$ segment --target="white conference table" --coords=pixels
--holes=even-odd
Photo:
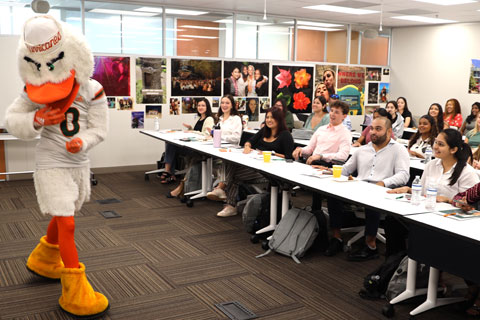
[[[25,141],[16,137],[9,133],[2,132],[1,134],[0,132],[0,141],[4,141],[9,143],[13,141]],[[7,175],[27,174],[35,172],[31,170],[27,170],[25,171],[14,171],[0,172],[0,175],[4,175],[9,176]],[[40,136],[38,136],[31,140],[39,140],[40,138]],[[0,128],[0,129],[4,129],[5,128]]]

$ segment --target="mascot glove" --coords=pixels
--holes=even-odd
[[[77,153],[82,150],[83,143],[82,139],[78,137],[66,142],[66,148],[68,152],[73,153]]]
[[[52,109],[49,107],[45,107],[36,111],[34,118],[34,122],[39,125],[42,126],[46,126],[55,125],[60,123],[65,120],[65,114],[60,111],[62,110],[56,109]]]

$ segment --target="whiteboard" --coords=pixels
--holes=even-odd
[[[13,36],[9,35],[8,36],[2,35],[0,38],[0,68],[2,75],[0,79],[0,127],[4,127],[5,112],[8,106],[12,103],[14,99],[20,95],[23,89],[24,85],[19,75],[17,63],[17,56],[16,52],[19,39],[18,35]]]

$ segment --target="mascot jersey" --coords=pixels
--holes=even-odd
[[[59,124],[44,127],[41,133],[41,138],[36,147],[36,168],[41,169],[65,167],[81,167],[86,166],[90,163],[86,152],[72,153],[67,151],[65,147],[66,142],[76,137],[80,137],[85,144],[92,145],[92,132],[87,131],[90,122],[90,126],[94,120],[91,115],[104,113],[106,108],[106,99],[103,88],[96,80],[90,79],[87,85],[81,86],[73,104],[69,107],[65,113],[65,120]],[[27,93],[23,92],[21,98],[29,101]],[[44,107],[39,104],[38,107]],[[87,117],[90,113],[90,119]]]

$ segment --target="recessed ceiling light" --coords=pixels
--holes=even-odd
[[[199,26],[193,25],[182,25],[178,27],[180,27],[184,28],[197,29],[216,30],[226,30],[226,28],[212,27]]]
[[[140,16],[154,16],[158,15],[158,13],[146,12],[142,12],[130,11],[122,10],[104,9],[93,9],[88,11],[91,13],[96,13],[115,14],[123,15]]]
[[[475,3],[478,1],[474,0],[416,0],[414,1],[421,2],[422,2],[434,4],[447,6],[450,5],[455,5],[471,3]]]
[[[327,31],[325,32],[332,31],[338,31],[343,30],[345,29],[331,28],[326,28],[310,26],[299,26],[296,28],[306,30],[323,31]]]
[[[341,27],[344,25],[340,24],[335,24],[318,22],[306,21],[301,21],[297,20],[297,25],[313,26],[320,27],[327,27],[325,28],[334,27]],[[282,23],[287,24],[293,25],[294,23],[294,21],[287,21]]]
[[[262,26],[271,25],[272,23],[259,22],[251,21],[240,20],[236,20],[237,25],[238,24],[247,25],[255,25]],[[228,19],[220,19],[222,20],[217,20],[213,22],[220,23],[231,24],[232,22],[232,20]]]
[[[188,15],[197,16],[197,15],[201,15],[209,13],[210,12],[200,11],[191,10],[173,9],[167,8],[166,11],[167,14]],[[158,7],[139,7],[141,8],[134,9],[134,11],[149,12],[154,12],[161,13],[163,12],[162,8]]]
[[[412,21],[419,22],[435,24],[448,23],[454,23],[458,21],[451,20],[434,18],[421,16],[409,15],[405,15],[407,16],[401,16],[391,17],[395,19],[396,19]]]
[[[353,14],[360,15],[378,13],[379,11],[363,9],[360,9],[347,7],[328,5],[316,5],[312,6],[307,6],[302,8],[307,9],[311,9],[316,10],[333,12],[340,13]]]

